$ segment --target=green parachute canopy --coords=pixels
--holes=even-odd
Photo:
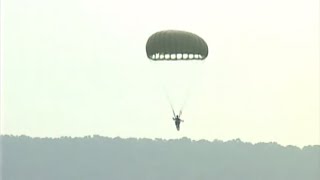
[[[155,61],[161,61],[166,60],[170,61],[183,60],[204,60],[208,55],[208,47],[206,43],[202,38],[195,34],[189,32],[177,30],[166,30],[157,32],[150,36],[147,42],[146,46],[146,50],[148,58]]]

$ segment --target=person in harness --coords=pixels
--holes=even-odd
[[[172,118],[175,122],[176,128],[179,132],[180,129],[180,123],[183,122],[184,122],[184,121],[180,119],[180,115],[176,115],[176,116]]]

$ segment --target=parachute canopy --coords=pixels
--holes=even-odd
[[[157,32],[150,36],[147,42],[146,46],[146,50],[148,58],[155,61],[170,60],[168,61],[185,60],[204,60],[208,55],[208,47],[205,41],[200,37],[195,34],[189,32],[177,30],[166,30]]]

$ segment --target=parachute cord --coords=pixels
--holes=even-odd
[[[178,108],[181,107],[180,109],[181,110],[177,112],[178,113],[177,115],[181,116],[181,115],[183,111],[186,106],[190,96],[191,96],[191,90],[194,90],[194,82],[196,77],[193,77],[189,82],[185,96],[183,104],[179,104],[178,107]],[[163,90],[165,93],[167,100],[168,101],[174,116],[176,116],[176,113],[174,109],[174,107],[167,91],[167,89],[166,87],[162,81],[160,77],[157,77],[160,81],[161,86]],[[198,68],[194,69],[195,72],[192,73],[197,74],[199,74],[196,72],[203,68],[203,66],[204,62],[202,61],[200,66],[198,70]],[[154,68],[154,64],[150,61],[150,65]],[[202,72],[203,71],[200,71],[200,75]]]
[[[187,104],[188,100],[190,96],[190,90],[191,92],[190,88],[191,90],[191,85],[189,85],[185,98],[184,102],[183,103],[179,112],[179,118],[181,116],[184,109]]]
[[[172,102],[165,87],[164,82],[162,82],[161,78],[157,77],[157,75],[153,75],[158,79],[159,79],[162,89],[165,93],[167,101],[169,102],[171,109],[175,118],[176,115],[175,114],[174,108],[172,104]],[[152,68],[155,68],[153,66],[155,65],[150,61],[149,61]]]
[[[188,100],[192,93],[190,92],[195,89],[192,88],[192,84],[193,86],[194,84],[195,79],[192,79],[191,82],[193,82],[189,84],[186,95],[184,102],[181,107],[179,114],[179,118],[180,117],[183,111],[187,104]],[[201,74],[203,72],[201,71],[203,67],[204,62],[200,62],[202,63],[198,70],[199,71],[200,71]],[[193,72],[196,74],[199,74],[195,72]],[[201,70],[199,70],[200,68]]]
[[[162,88],[166,95],[166,97],[169,103],[173,113],[174,117],[176,116],[175,113],[172,103],[168,94],[163,84],[162,83]]]

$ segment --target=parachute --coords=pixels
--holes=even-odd
[[[204,60],[208,55],[208,47],[205,41],[200,37],[195,34],[189,32],[177,30],[168,30],[164,31],[160,31],[150,36],[147,42],[146,46],[146,50],[148,58],[155,61],[164,60]]]
[[[160,31],[153,34],[148,38],[146,45],[146,54],[154,68],[153,71],[159,78],[162,82],[166,95],[167,99],[169,102],[174,115],[175,115],[175,106],[180,109],[179,115],[181,115],[183,109],[190,94],[190,89],[195,86],[192,84],[196,81],[196,76],[199,65],[201,66],[208,55],[208,47],[206,42],[202,38],[195,34],[190,32],[178,30],[163,30],[165,31]],[[176,63],[169,63],[171,62],[178,62]]]

